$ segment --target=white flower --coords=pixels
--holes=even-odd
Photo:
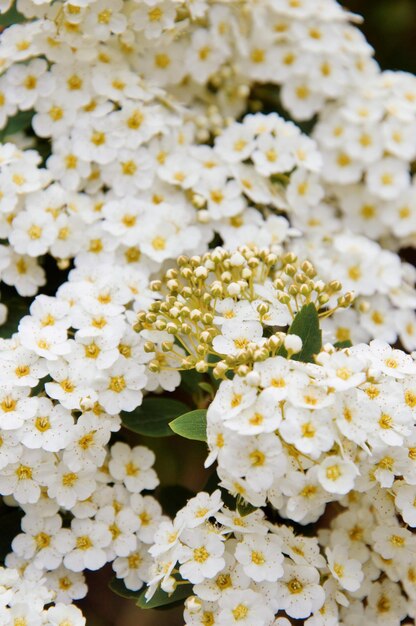
[[[73,437],[73,429],[74,421],[70,411],[59,405],[54,406],[52,402],[46,398],[39,398],[36,412],[32,419],[26,421],[24,425],[21,429],[21,440],[24,445],[29,448],[40,448],[52,452],[56,452],[66,447]]]
[[[374,550],[381,554],[383,559],[396,559],[402,563],[410,562],[414,559],[414,555],[416,551],[416,540],[410,531],[405,528],[397,526],[379,526],[374,529],[372,533],[372,539],[374,543]]]
[[[367,173],[367,182],[369,190],[375,195],[385,200],[392,200],[397,198],[406,188],[409,184],[409,176],[407,164],[401,160],[390,157],[387,157],[370,166]]]
[[[73,572],[61,565],[59,568],[47,574],[47,586],[56,593],[55,603],[70,604],[72,600],[84,598],[87,592],[87,588],[83,574]]]
[[[130,500],[130,507],[137,517],[139,524],[139,528],[136,533],[139,540],[145,543],[149,544],[153,543],[156,530],[164,517],[162,514],[162,508],[157,500],[150,496],[143,496],[140,494],[136,493],[131,495]]]
[[[334,433],[329,420],[329,413],[325,411],[314,412],[289,406],[285,411],[285,418],[278,429],[286,442],[294,444],[299,451],[314,458],[318,458],[322,452],[330,450],[334,441]]]
[[[399,484],[395,485],[395,503],[398,509],[399,509],[404,521],[411,527],[416,527],[416,485],[408,485],[404,483]]]
[[[181,535],[181,541],[184,542],[179,553],[179,560],[180,564],[179,571],[182,577],[194,584],[201,583],[204,579],[214,577],[225,565],[225,561],[223,557],[224,549],[224,541],[221,535],[218,535],[215,531],[208,528],[197,528],[184,531]]]
[[[36,567],[54,570],[61,564],[64,555],[73,548],[73,538],[69,529],[62,529],[62,518],[58,515],[42,518],[35,515],[26,515],[22,521],[22,529],[24,532],[16,536],[12,543],[12,549],[19,556],[32,560]]]
[[[270,607],[265,604],[263,595],[250,589],[240,590],[236,589],[232,589],[223,594],[219,602],[220,611],[218,617],[217,623],[221,626],[233,626],[236,624],[243,626],[250,626],[254,623],[258,626],[266,626],[270,624],[274,616]]]
[[[9,465],[0,472],[0,494],[7,495],[13,494],[14,498],[21,504],[30,503],[36,503],[39,499],[41,492],[41,487],[44,483],[46,475],[54,471],[54,462],[46,454],[38,450],[25,450],[21,458],[17,463]]]
[[[73,473],[83,469],[88,470],[95,469],[103,463],[106,453],[105,445],[108,441],[111,435],[110,430],[92,413],[85,413],[79,418],[77,423],[73,429],[73,436],[71,441],[64,450],[63,457],[64,462]],[[73,485],[68,485],[72,488]]]
[[[122,578],[124,583],[129,590],[136,591],[142,588],[144,583],[150,581],[150,567],[152,561],[148,554],[146,545],[138,542],[137,548],[126,557],[117,557],[113,562],[112,566],[116,574],[117,578]]]
[[[244,537],[242,541],[237,544],[235,553],[235,557],[242,566],[246,575],[256,582],[260,582],[265,581],[274,582],[283,575],[283,564],[282,543],[280,537],[276,536],[266,536],[251,534]]]
[[[73,519],[71,523],[71,529],[74,539],[74,548],[64,556],[64,566],[76,572],[86,569],[96,570],[101,568],[107,561],[107,557],[105,548],[111,543],[112,535],[104,523],[96,521],[87,520]]]
[[[31,390],[27,387],[14,387],[10,385],[0,387],[0,425],[3,430],[17,430],[26,420],[30,420],[35,416],[38,406],[38,398],[32,397],[28,397]]]
[[[155,472],[152,468],[155,458],[154,453],[143,446],[137,446],[131,449],[126,443],[118,442],[111,447],[111,457],[109,463],[109,470],[112,477],[117,480],[123,482],[128,490],[132,493],[138,493],[145,489],[154,489],[158,484],[158,480]]]
[[[335,455],[330,455],[323,460],[319,466],[317,475],[320,482],[324,489],[330,493],[345,494],[352,490],[354,486],[355,479],[359,472],[357,468],[352,462]]]
[[[250,578],[244,572],[242,567],[236,563],[235,559],[229,552],[225,551],[223,556],[226,564],[224,568],[215,576],[200,583],[194,586],[194,591],[196,595],[206,601],[218,601],[229,589],[247,589],[250,584]]]
[[[338,581],[343,588],[349,591],[356,591],[359,589],[364,577],[361,567],[361,563],[354,559],[350,559],[347,549],[343,546],[337,546],[332,549],[328,548],[326,549],[326,553],[329,568],[332,574]]]
[[[139,529],[139,520],[132,510],[127,507],[118,512],[114,510],[114,506],[109,505],[101,507],[94,519],[105,523],[112,536],[112,541],[107,551],[109,560],[115,556],[124,557],[128,556],[130,552],[135,550],[137,543],[136,535],[134,533]]]
[[[228,320],[223,323],[221,330],[221,335],[216,336],[213,341],[213,346],[216,351],[221,354],[228,354],[233,355],[244,349],[251,343],[261,344],[262,340],[263,329],[261,324],[256,321],[248,321]]]
[[[221,498],[221,493],[219,489],[210,494],[204,492],[200,492],[187,503],[178,513],[176,517],[176,523],[180,526],[184,526],[188,528],[194,528],[202,524],[216,513],[223,505]]]
[[[316,611],[323,605],[325,598],[325,594],[323,589],[319,584],[319,575],[318,570],[313,567],[304,565],[293,565],[288,561],[284,568],[285,572],[283,577],[278,581],[277,596],[280,608],[286,611],[289,616],[298,619],[306,618],[312,613]]]
[[[13,220],[12,231],[9,236],[9,241],[17,253],[26,254],[35,257],[45,254],[53,243],[58,234],[56,225],[51,215],[42,211],[33,211],[29,212],[23,211]]]
[[[68,624],[68,626],[85,626],[87,620],[83,616],[80,609],[73,605],[59,603],[49,608],[46,614],[47,626],[60,626],[63,624]]]
[[[407,604],[405,599],[400,592],[398,585],[387,579],[380,582],[373,582],[367,598],[367,606],[363,617],[376,623],[382,626],[398,625],[406,616],[408,611]]]

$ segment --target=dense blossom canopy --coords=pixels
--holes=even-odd
[[[0,323],[15,321],[14,332],[2,332],[0,360],[0,493],[6,505],[20,512],[19,525],[0,571],[0,623],[9,626],[84,626],[85,618],[75,603],[88,593],[83,570],[97,570],[110,562],[116,578],[113,587],[137,599],[140,607],[185,598],[184,623],[194,626],[286,626],[299,619],[309,626],[396,626],[416,620],[416,364],[415,268],[401,258],[401,249],[416,245],[416,198],[415,185],[416,77],[402,72],[382,72],[357,24],[360,20],[332,0],[0,0],[0,11],[17,8],[19,18],[0,34],[0,278],[6,298],[0,306]],[[194,412],[172,430],[207,442],[205,467],[214,468],[208,485],[174,510],[161,499],[154,452],[122,428],[137,417],[136,431],[143,434],[146,403],[184,400]],[[19,300],[30,297],[30,308],[22,315],[9,294],[14,289]],[[168,431],[169,408],[161,410]],[[48,289],[52,273],[59,287]]]

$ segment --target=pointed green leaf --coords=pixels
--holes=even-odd
[[[124,581],[115,577],[113,577],[109,583],[109,587],[113,592],[122,597],[127,599],[131,599],[138,598],[143,592],[143,588],[137,591],[133,591],[129,589],[125,586]]]
[[[322,332],[320,328],[318,314],[314,304],[311,303],[302,307],[295,317],[288,331],[288,334],[297,334],[302,340],[303,345],[300,353],[296,354],[291,357],[294,360],[305,362],[313,362],[313,356],[319,353],[322,347]],[[277,354],[287,357],[287,352],[283,345]]]
[[[132,591],[126,587],[123,580],[113,577],[109,583],[109,588],[118,595],[126,599],[135,600],[138,607],[145,609],[156,609],[171,608],[173,605],[181,602],[192,594],[192,584],[179,584],[172,594],[168,594],[159,588],[155,593],[151,599],[147,603],[145,596],[147,590],[147,586],[142,586],[138,591]]]
[[[203,441],[207,441],[206,428],[207,428],[206,421],[206,409],[198,409],[184,414],[172,421],[169,425],[173,432],[185,438],[193,440]]]
[[[140,406],[130,413],[126,412],[121,412],[122,422],[125,427],[139,434],[151,437],[163,437],[172,436],[173,432],[169,426],[170,422],[176,417],[182,414],[188,410],[188,406],[182,402],[173,399],[156,396],[158,397],[146,397]]]
[[[193,586],[188,583],[184,584],[179,584],[172,594],[168,594],[159,588],[155,593],[151,599],[147,602],[145,596],[145,591],[142,592],[136,602],[137,606],[143,609],[153,609],[162,608],[182,601],[191,595],[193,591]]]

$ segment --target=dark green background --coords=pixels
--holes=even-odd
[[[369,41],[376,50],[376,58],[384,69],[390,69],[405,70],[416,74],[416,0],[341,0],[341,4],[353,12],[363,15],[365,21],[361,27]]]

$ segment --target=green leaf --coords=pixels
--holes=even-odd
[[[346,341],[341,341],[334,343],[334,347],[338,349],[341,349],[348,348],[352,347],[352,342],[349,340],[344,340]]]
[[[109,587],[113,592],[122,597],[128,599],[134,599],[139,597],[143,592],[142,588],[137,591],[133,591],[127,588],[124,583],[123,579],[119,579],[114,576],[109,583]]]
[[[288,331],[288,334],[297,334],[302,340],[303,345],[300,353],[296,354],[291,357],[294,360],[305,362],[313,362],[313,355],[319,353],[322,347],[322,332],[319,325],[319,319],[315,304],[311,303],[302,307],[295,317]],[[282,346],[277,354],[287,357],[287,350]]]
[[[186,370],[180,372],[181,376],[181,381],[180,388],[187,392],[189,394],[194,394],[198,389],[198,385],[203,379],[203,375],[199,373],[194,370]]]
[[[173,432],[185,438],[200,441],[207,441],[206,428],[207,428],[206,419],[207,409],[196,409],[198,410],[191,411],[184,414],[169,423],[169,425]]]
[[[179,603],[188,597],[193,594],[193,586],[188,583],[178,585],[172,594],[168,594],[159,588],[155,593],[151,599],[147,602],[145,598],[145,592],[144,590],[136,601],[137,606],[143,609],[154,609],[163,608],[173,604]]]
[[[109,588],[118,595],[126,599],[135,600],[138,607],[145,609],[157,609],[172,608],[173,605],[180,603],[185,599],[192,594],[193,588],[191,584],[179,584],[176,588],[174,592],[170,595],[163,591],[159,588],[148,602],[146,601],[145,594],[147,590],[147,586],[142,587],[140,590],[136,591],[129,590],[125,585],[123,580],[113,577],[109,583]]]
[[[13,2],[10,8],[6,13],[0,14],[0,29],[3,29],[14,24],[21,22],[25,20],[25,18],[22,14],[18,12],[16,6],[16,2]]]
[[[24,131],[30,127],[32,118],[35,112],[31,110],[29,111],[22,111],[18,113],[14,116],[9,119],[6,125],[0,132],[0,141],[3,142],[8,136],[19,132]]]
[[[140,407],[129,413],[125,412],[121,412],[122,422],[125,427],[139,434],[151,437],[163,437],[172,436],[173,433],[169,426],[172,419],[182,414],[188,410],[188,406],[182,402],[172,399],[161,397],[145,397]]]
[[[246,501],[240,496],[238,496],[237,499],[237,510],[241,517],[244,517],[255,511],[258,507],[256,507]]]
[[[10,338],[17,330],[19,322],[24,316],[29,314],[29,307],[32,299],[12,296],[11,298],[5,298],[3,302],[7,307],[8,311],[6,321],[3,325],[0,326],[0,338]]]
[[[173,518],[179,510],[185,506],[189,499],[195,496],[195,493],[191,490],[181,485],[167,485],[162,487],[158,491],[158,500],[162,507],[164,513]]]

